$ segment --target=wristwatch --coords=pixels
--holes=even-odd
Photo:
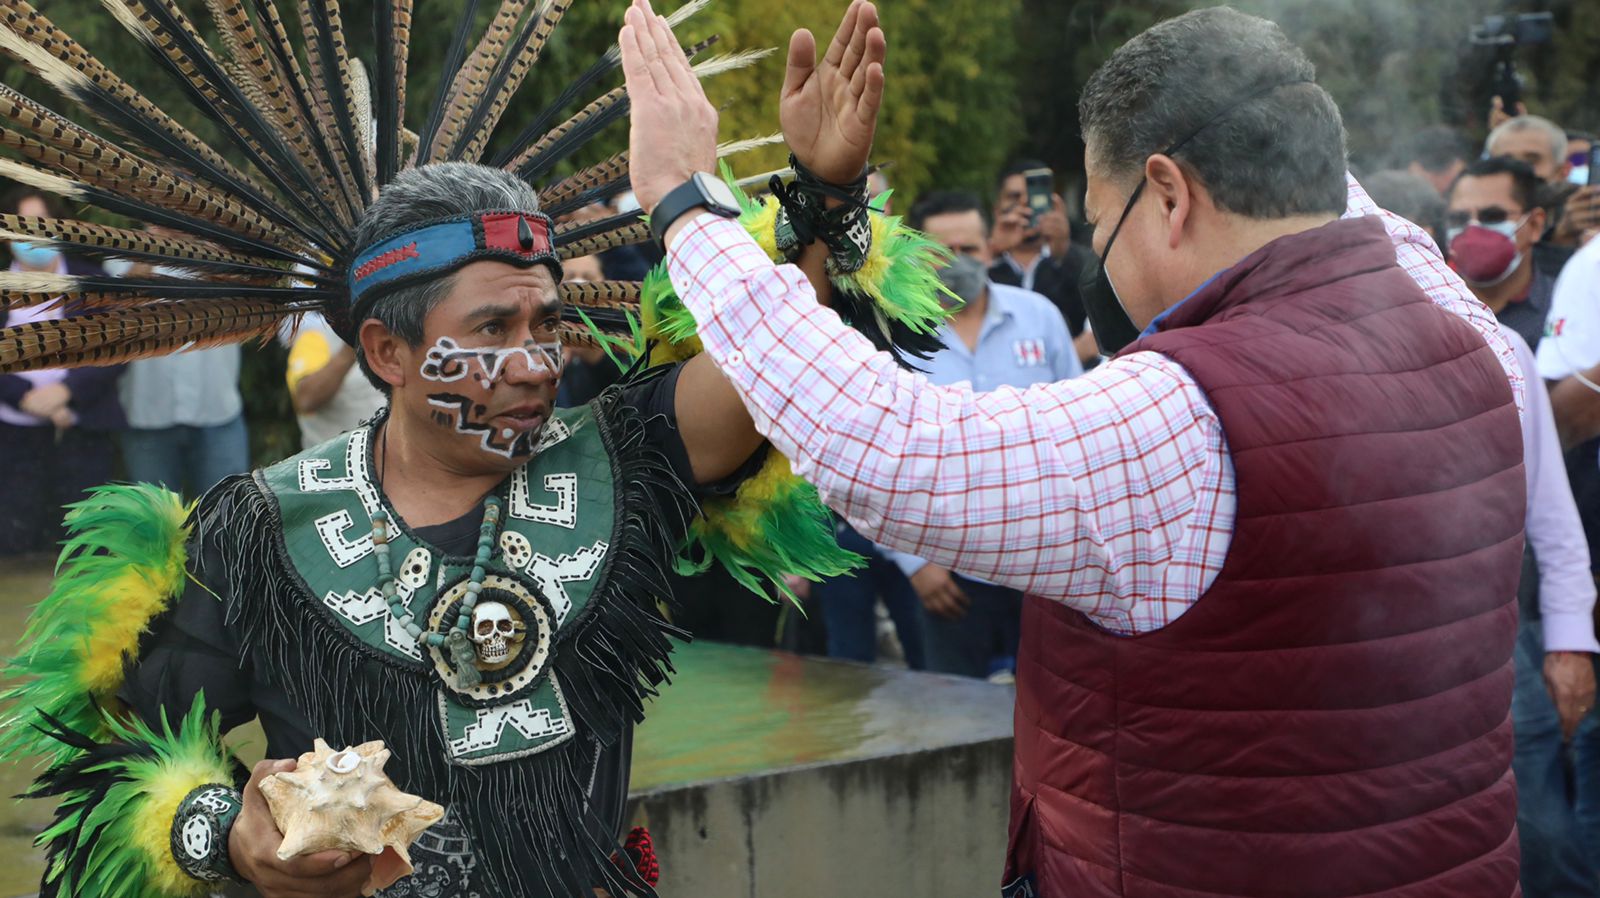
[[[651,232],[654,239],[664,247],[666,233],[676,220],[691,212],[702,209],[720,217],[737,218],[742,212],[738,199],[726,182],[707,172],[696,172],[690,179],[667,194],[649,215]]]

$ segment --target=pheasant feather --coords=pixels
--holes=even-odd
[[[24,0],[0,0],[0,50],[18,60],[53,88],[105,124],[137,142],[169,156],[180,165],[218,187],[232,190],[255,201],[266,202],[262,187],[123,81]]]
[[[457,158],[453,151],[474,112],[478,109],[508,47],[517,33],[517,27],[529,0],[503,0],[484,35],[457,72],[446,97],[446,108],[427,155],[427,161],[440,161]]]
[[[537,178],[590,139],[601,129],[626,115],[630,108],[625,89],[618,87],[592,102],[566,121],[552,129],[507,166],[525,179]],[[775,51],[768,49],[720,55],[695,65],[692,70],[702,79],[751,66]],[[698,48],[689,51],[692,56]]]
[[[511,143],[512,149],[496,157],[490,164],[496,167],[507,167],[508,162],[518,153],[516,148],[525,146],[547,130],[560,112],[575,102],[578,96],[590,90],[599,79],[620,66],[620,48],[614,43],[607,51],[576,79],[563,88],[560,95],[527,123]],[[710,4],[710,0],[693,0],[666,17],[669,27],[674,29]]]
[[[467,161],[478,161],[512,97],[541,56],[553,32],[574,0],[546,0],[525,26],[488,87],[490,102],[480,105],[466,124],[467,142],[455,158]]]
[[[235,145],[303,215],[315,216],[320,212],[311,198],[319,195],[315,179],[305,170],[271,122],[248,98],[238,82],[228,76],[213,52],[206,46],[185,14],[170,0],[101,0],[133,34],[150,47],[153,54],[188,92],[199,112],[221,125]]]
[[[138,231],[81,221],[5,214],[0,216],[0,238],[37,242],[71,250],[88,251],[105,255],[122,255],[183,264],[259,270],[262,274],[276,267],[270,260],[229,252],[200,240],[187,237],[158,236],[147,231]]]
[[[592,308],[620,309],[629,307],[636,308],[640,298],[640,283],[629,281],[602,281],[598,282],[572,282],[561,284],[560,295],[564,303]]]
[[[265,37],[251,20],[243,0],[206,0],[225,46],[243,77],[238,79],[250,98],[280,131],[288,145],[306,169],[313,174],[326,195],[341,199],[307,131],[305,117],[301,114],[286,76],[268,50]],[[336,210],[348,223],[349,209],[345,206]]]

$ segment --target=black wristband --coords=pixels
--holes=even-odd
[[[864,266],[871,247],[872,236],[866,172],[852,184],[840,187],[823,181],[791,155],[790,162],[796,176],[792,185],[782,185],[778,178],[773,179],[772,189],[781,206],[776,225],[776,240],[778,251],[792,262],[805,247],[819,240],[829,249],[827,266],[830,277],[853,274]],[[826,198],[841,199],[842,204],[832,209],[826,207]]]
[[[208,784],[193,789],[180,803],[171,829],[171,852],[178,866],[190,877],[204,882],[243,881],[229,860],[228,845],[231,828],[242,808],[242,797],[238,791],[228,786],[217,784]]]

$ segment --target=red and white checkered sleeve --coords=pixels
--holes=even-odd
[[[737,223],[704,216],[690,223],[670,248],[669,268],[675,288],[697,320],[703,346],[740,393],[757,426],[834,507],[871,539],[954,569],[1070,604],[1115,631],[1130,632],[1162,625],[1193,602],[1219,566],[1231,531],[1232,486],[1219,426],[1197,385],[1171,361],[1148,353],[1117,360],[1075,380],[976,394],[965,384],[943,388],[899,367],[817,302],[809,282],[795,266],[774,266]]]
[[[1523,374],[1514,349],[1505,337],[1493,312],[1474,296],[1462,280],[1443,260],[1432,238],[1414,223],[1379,208],[1352,175],[1347,173],[1348,203],[1344,218],[1379,214],[1394,245],[1398,263],[1438,306],[1466,320],[1484,339],[1495,353],[1510,383],[1519,414],[1524,412]]]

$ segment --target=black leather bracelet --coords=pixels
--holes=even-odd
[[[171,852],[178,866],[190,877],[205,882],[244,881],[233,867],[229,858],[228,845],[231,828],[242,808],[242,797],[238,791],[226,785],[208,784],[193,789],[180,803],[171,829]]]
[[[776,224],[776,242],[779,253],[792,262],[811,243],[820,240],[829,250],[827,265],[829,276],[851,275],[864,266],[871,247],[872,234],[866,173],[851,184],[840,187],[823,181],[791,155],[790,163],[795,173],[794,183],[784,186],[775,178],[772,187],[781,207]],[[842,200],[841,205],[829,210],[825,204],[828,198]]]

